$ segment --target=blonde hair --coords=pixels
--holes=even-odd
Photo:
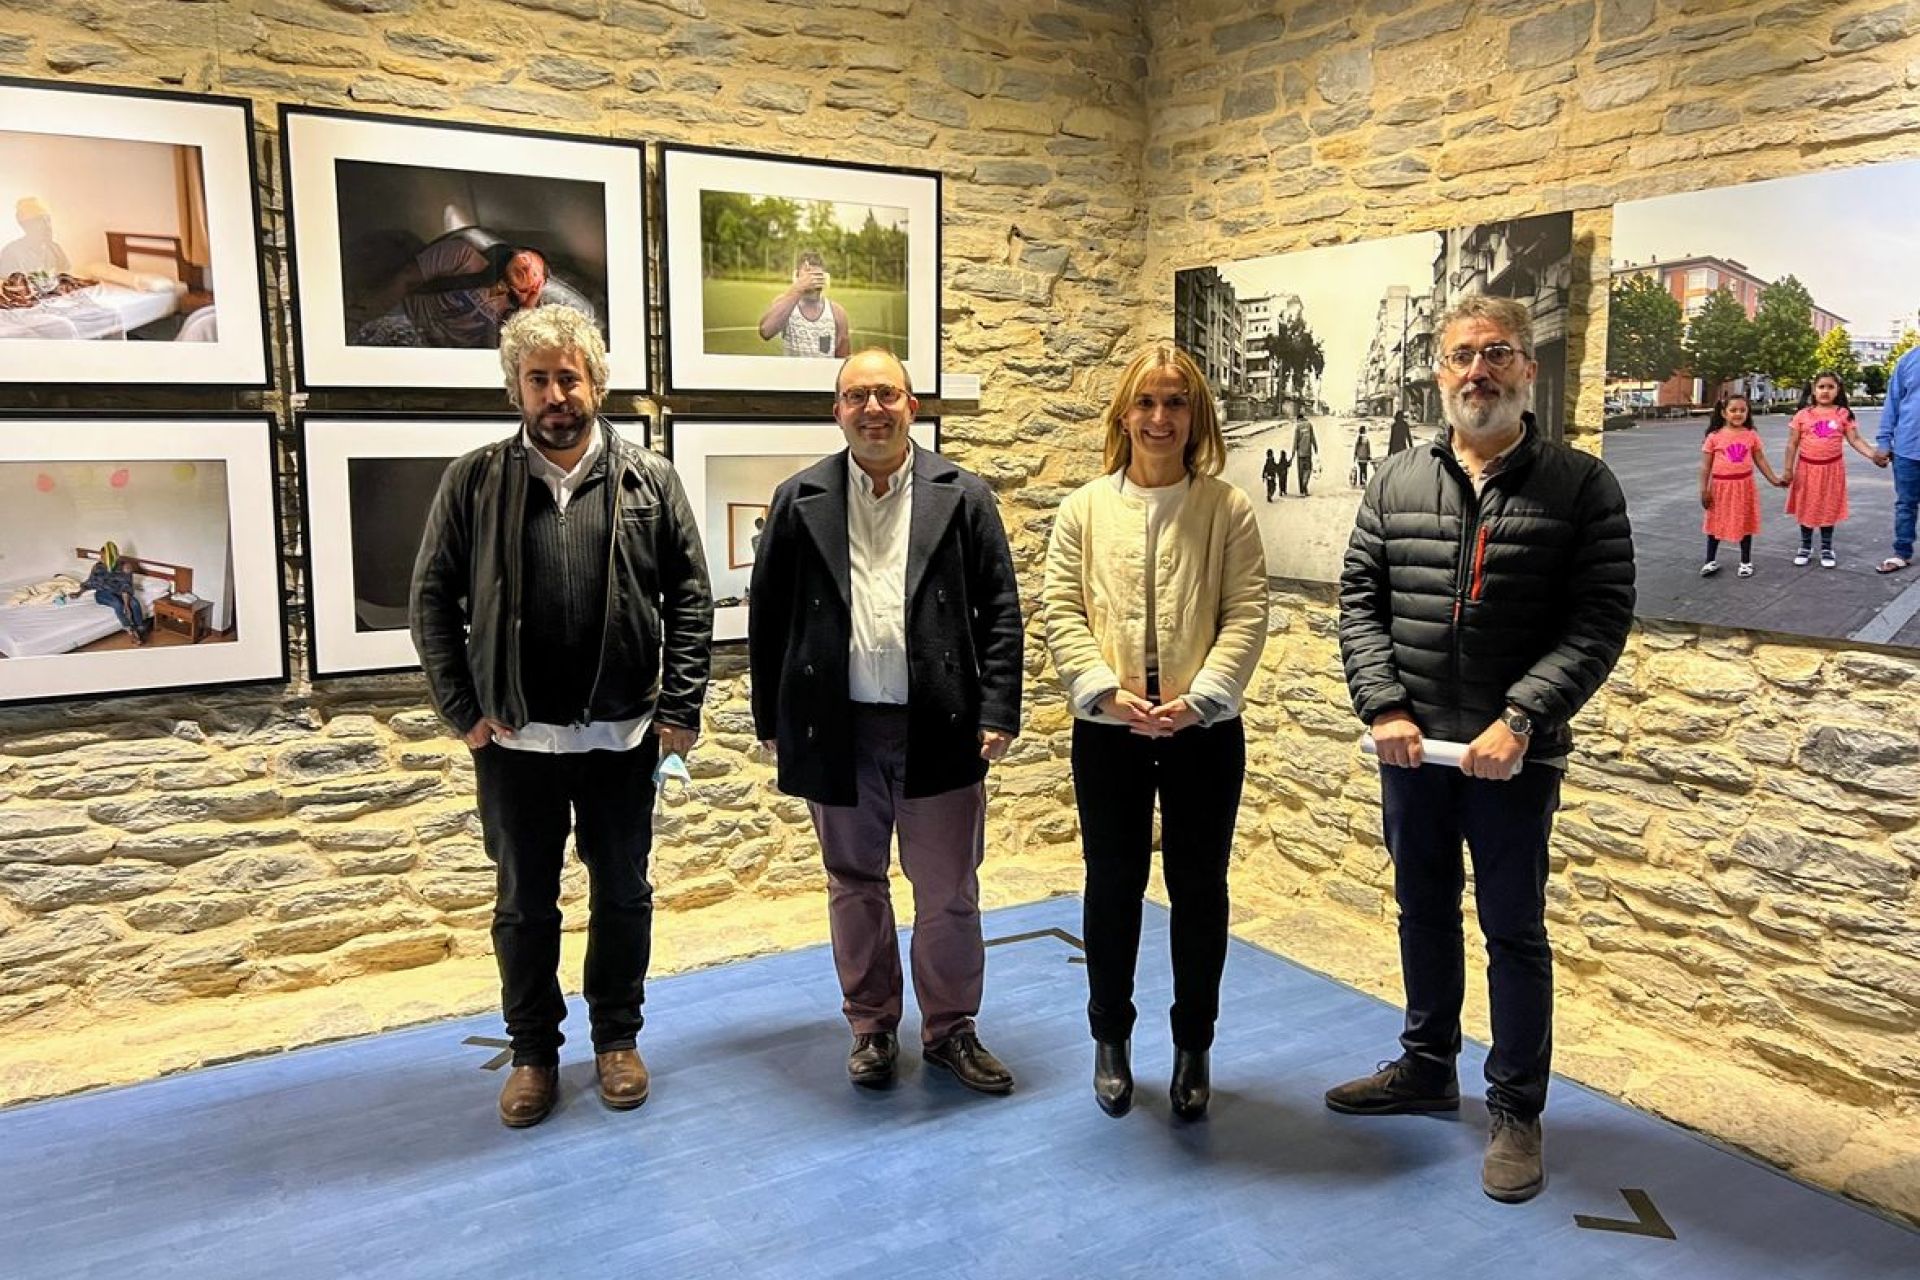
[[[1132,443],[1125,429],[1125,419],[1148,376],[1169,370],[1178,375],[1184,383],[1191,407],[1190,434],[1182,459],[1189,473],[1217,476],[1225,465],[1226,449],[1215,402],[1202,370],[1192,356],[1172,344],[1162,343],[1143,349],[1125,367],[1105,415],[1104,469],[1108,474],[1125,469],[1130,464]]]
[[[609,372],[605,343],[595,321],[584,313],[566,305],[548,304],[515,313],[502,327],[499,350],[509,401],[515,409],[521,408],[519,381],[521,359],[530,351],[551,350],[569,350],[578,354],[585,365],[597,404],[606,391]]]

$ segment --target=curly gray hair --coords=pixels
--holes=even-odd
[[[1534,355],[1534,343],[1531,308],[1525,303],[1514,299],[1482,294],[1462,296],[1438,318],[1434,326],[1435,337],[1443,336],[1455,322],[1470,318],[1483,319],[1500,327],[1512,335],[1523,356],[1531,360]]]
[[[584,361],[597,403],[607,388],[609,371],[605,343],[594,319],[571,306],[549,304],[515,313],[501,329],[499,353],[509,400],[515,409],[521,408],[519,378],[521,360],[527,352],[542,350],[572,350]]]

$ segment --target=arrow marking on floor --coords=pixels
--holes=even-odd
[[[1629,1234],[1669,1240],[1677,1239],[1676,1234],[1660,1213],[1644,1189],[1622,1188],[1621,1194],[1636,1216],[1634,1220],[1611,1219],[1580,1214],[1574,1216],[1575,1225],[1580,1228]]]
[[[480,1069],[491,1071],[496,1070],[510,1062],[512,1057],[510,1042],[506,1040],[471,1035],[463,1040],[463,1044],[502,1050],[482,1065]]]

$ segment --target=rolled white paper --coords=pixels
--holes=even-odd
[[[1468,744],[1453,741],[1429,738],[1423,738],[1423,764],[1428,765],[1439,765],[1459,768]],[[1370,732],[1361,734],[1360,748],[1364,754],[1377,757],[1377,746]],[[1510,777],[1517,776],[1524,764],[1524,759],[1517,763]]]

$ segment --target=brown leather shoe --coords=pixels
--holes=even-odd
[[[618,1110],[631,1110],[646,1102],[650,1086],[650,1073],[636,1049],[628,1048],[597,1053],[595,1058],[600,1098],[607,1107]]]
[[[499,1111],[502,1123],[511,1128],[530,1127],[544,1120],[552,1110],[557,1098],[558,1068],[553,1066],[519,1065],[512,1068],[500,1096]]]

